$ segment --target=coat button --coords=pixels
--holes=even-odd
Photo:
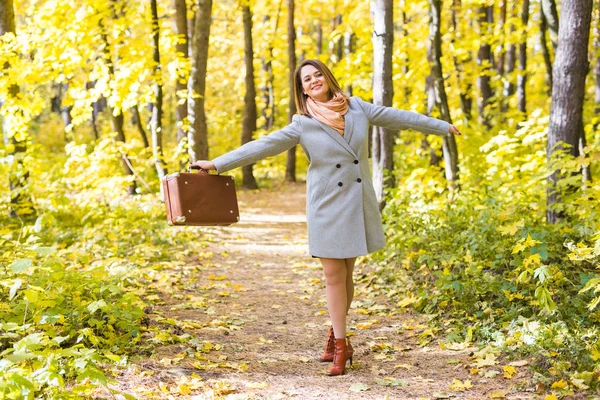
[[[358,178],[357,181],[359,183],[361,183],[361,178]]]
[[[338,186],[341,186],[339,187],[343,186],[343,183],[342,182],[338,182]]]
[[[337,164],[336,167],[339,168],[342,166],[339,164]]]
[[[358,164],[360,162],[358,160],[354,160],[354,164]]]

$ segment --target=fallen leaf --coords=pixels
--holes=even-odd
[[[517,372],[517,370],[512,366],[504,366],[503,368],[504,374],[504,378],[509,379],[511,379]]]
[[[495,370],[489,370],[484,373],[484,377],[489,378],[493,378],[499,374],[500,374],[500,372]]]
[[[178,393],[183,395],[187,395],[191,393],[192,392],[190,388],[188,386],[184,384],[180,384],[177,389],[178,389]]]
[[[519,361],[514,361],[509,363],[508,365],[518,367],[525,366],[529,364],[530,363],[526,360],[521,360]]]
[[[553,394],[549,395],[547,395],[544,400],[558,400],[556,396]]]
[[[499,390],[495,390],[488,396],[491,398],[505,398],[508,392],[506,391]]]
[[[567,382],[565,380],[561,379],[560,381],[554,382],[551,386],[551,388],[556,389],[563,389],[567,386]]]
[[[398,379],[387,377],[382,379],[377,379],[376,382],[378,385],[385,386],[406,386],[408,385],[405,381]]]
[[[495,354],[487,353],[484,359],[477,359],[476,362],[476,367],[480,368],[486,366],[492,366],[497,364],[496,358]]]
[[[438,399],[448,399],[452,397],[457,397],[453,394],[448,394],[444,392],[437,392],[433,394],[433,398]]]
[[[349,389],[350,391],[355,392],[359,392],[368,390],[370,388],[366,385],[361,383],[356,383],[352,385],[351,385]]]
[[[473,387],[470,380],[466,380],[463,382],[457,379],[453,379],[453,383],[449,385],[451,389],[455,390],[456,391],[464,391],[469,389]]]

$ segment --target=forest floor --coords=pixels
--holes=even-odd
[[[203,251],[191,251],[178,263],[166,269],[164,289],[155,291],[154,297],[145,299],[154,305],[147,310],[151,325],[165,332],[149,339],[159,343],[151,355],[135,362],[116,377],[117,383],[113,388],[138,398],[235,399],[478,399],[490,398],[527,399],[546,397],[535,392],[536,386],[525,360],[515,362],[504,359],[501,354],[476,353],[478,349],[469,343],[454,350],[441,347],[437,337],[423,343],[423,337],[434,336],[422,317],[408,311],[402,311],[373,283],[376,266],[366,257],[359,257],[355,270],[356,292],[347,323],[354,350],[354,364],[343,376],[329,377],[324,373],[330,364],[319,362],[329,324],[321,264],[308,254],[305,209],[305,183],[295,183],[258,191],[237,190],[242,221],[229,227],[202,228]]]

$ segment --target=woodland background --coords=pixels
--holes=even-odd
[[[374,128],[369,138],[374,180],[384,216],[388,246],[372,258],[380,264],[386,291],[403,307],[412,307],[430,318],[431,332],[423,341],[442,338],[449,343],[487,343],[509,354],[532,354],[537,360],[530,366],[539,381],[558,396],[597,389],[600,363],[599,323],[600,186],[595,178],[600,174],[600,6],[590,0],[482,0],[266,1],[200,0],[100,1],[0,0],[0,110],[4,140],[0,147],[0,385],[0,397],[55,395],[71,384],[81,396],[106,382],[106,371],[136,354],[136,346],[144,343],[144,269],[169,260],[169,251],[203,234],[197,230],[166,227],[159,180],[167,173],[182,170],[189,160],[213,158],[287,124],[293,114],[291,73],[303,58],[318,58],[328,64],[346,92],[377,104],[415,111],[453,122],[464,135],[442,139],[410,131],[395,133]],[[233,172],[240,186],[255,188],[277,181],[305,180],[308,159],[294,150]]]

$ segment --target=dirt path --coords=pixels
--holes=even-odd
[[[359,258],[355,272],[356,293],[348,324],[355,353],[353,366],[344,376],[332,377],[324,375],[328,364],[316,361],[324,345],[328,324],[323,277],[319,261],[307,255],[305,207],[305,184],[297,183],[259,192],[238,191],[241,214],[241,222],[229,227],[203,229],[207,234],[204,252],[190,254],[192,267],[180,270],[182,292],[164,293],[150,315],[151,320],[174,335],[193,335],[193,342],[166,344],[154,355],[119,378],[119,388],[142,398],[308,399],[421,399],[446,398],[467,399],[500,398],[514,399],[537,398],[525,367],[517,368],[517,375],[503,378],[503,367],[508,361],[486,368],[498,371],[497,377],[489,378],[470,373],[474,361],[468,355],[477,349],[469,348],[458,351],[442,350],[434,339],[427,347],[418,344],[419,337],[427,335],[427,327],[415,316],[399,310],[384,296],[378,295],[370,275],[377,267],[364,257]],[[454,380],[469,381],[473,386],[463,391],[450,387]]]

